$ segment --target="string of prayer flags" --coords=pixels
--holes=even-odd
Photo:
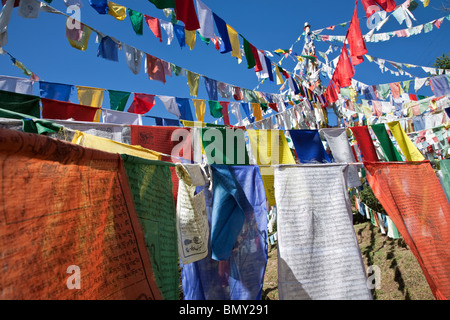
[[[289,130],[289,134],[294,145],[298,158],[301,163],[318,163],[331,162],[329,157],[325,150],[318,130],[308,130],[305,129],[301,130]]]
[[[355,126],[350,128],[354,136],[363,157],[364,161],[378,161],[378,156],[367,126]]]
[[[98,108],[76,104],[68,102],[49,99],[45,98],[41,98],[42,108],[42,118],[47,119],[58,119],[62,120],[73,119],[76,121],[86,121],[93,122],[98,110]]]
[[[393,222],[418,261],[434,296],[437,300],[450,299],[450,261],[448,257],[450,253],[448,245],[450,238],[450,223],[449,219],[450,211],[450,206],[442,187],[428,160],[421,162],[383,163],[364,163],[368,181],[375,195]]]
[[[390,130],[398,144],[401,150],[407,161],[421,161],[425,159],[424,157],[413,143],[409,138],[406,133],[403,129],[399,121],[388,122],[387,124]]]
[[[175,0],[175,7],[176,19],[182,21],[185,25],[184,29],[191,31],[199,29],[200,27],[193,0]]]
[[[345,172],[348,166],[344,164],[302,164],[304,165],[281,166],[275,167],[275,194],[277,209],[277,230],[279,251],[278,268],[278,287],[280,300],[322,300],[344,299],[371,300],[372,296],[367,284],[366,274],[360,251],[352,223],[352,214],[348,196],[348,190],[345,184]]]
[[[150,94],[138,93],[134,93],[134,98],[132,103],[127,111],[131,113],[142,114],[144,114],[151,110],[151,109],[155,104],[155,95]]]
[[[41,98],[45,98],[55,100],[65,101],[69,101],[70,97],[73,87],[72,85],[43,81],[39,81],[39,90]]]
[[[126,105],[129,98],[131,94],[131,92],[120,91],[114,90],[108,90],[110,103],[110,108],[113,110],[120,111],[124,111]]]
[[[385,128],[385,124],[374,124],[370,126],[372,130],[376,136],[385,157],[387,161],[403,161],[403,160],[400,154],[395,147]]]
[[[38,96],[31,95],[19,93],[8,91],[0,90],[0,107],[7,110],[31,116],[32,117],[40,118],[40,104],[39,106],[40,97]]]

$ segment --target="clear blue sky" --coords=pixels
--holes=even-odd
[[[139,75],[133,75],[126,65],[123,51],[119,51],[119,63],[105,60],[96,56],[98,46],[93,32],[86,52],[71,48],[65,36],[66,17],[42,12],[37,19],[25,19],[19,16],[15,8],[8,28],[9,40],[4,48],[43,80],[62,83],[133,92],[191,98],[185,77],[168,77],[166,84],[149,80],[142,67]],[[356,1],[350,0],[301,1],[295,0],[230,0],[226,1],[202,0],[206,5],[257,48],[270,51],[290,48],[303,31],[304,22],[309,21],[312,31],[351,20]],[[128,17],[122,22],[109,15],[99,15],[89,4],[89,0],[82,0],[81,21],[102,32],[152,55],[213,79],[251,90],[259,84],[254,71],[247,69],[245,57],[240,65],[231,53],[220,54],[211,42],[208,46],[197,37],[195,48],[191,50],[186,46],[181,49],[175,38],[170,46],[166,44],[166,35],[163,30],[163,43],[159,42],[145,23],[143,36],[135,35]],[[378,58],[430,67],[437,56],[450,52],[450,21],[445,19],[440,29],[407,38],[393,38],[388,42],[367,43],[368,54]],[[409,77],[392,75],[388,72],[382,73],[376,64],[366,61],[356,67],[355,79],[371,85],[407,80]],[[419,25],[450,14],[441,10],[442,0],[432,0],[426,8],[417,0],[419,6],[412,12],[417,21],[413,21],[413,25]],[[154,17],[170,20],[148,0],[115,0],[116,3]],[[25,77],[19,69],[13,65],[7,56],[0,56],[0,75]],[[174,118],[156,97],[156,104],[147,115]],[[407,28],[404,22],[401,26],[392,16],[379,32],[386,32]],[[279,86],[266,80],[257,90],[265,92],[279,93]],[[362,5],[359,0],[358,11],[363,34],[368,32]],[[345,35],[348,26],[336,26],[335,31],[325,30],[322,34]],[[54,0],[50,5],[66,13],[66,6],[63,0]],[[295,65],[290,57],[281,65],[291,72]],[[316,50],[325,52],[330,44],[316,41]],[[410,73],[418,77],[428,76],[420,69],[408,69]],[[300,55],[304,43],[302,38],[292,49]],[[205,88],[201,84],[198,99],[208,99]],[[104,107],[109,108],[109,94],[105,93]],[[417,94],[430,95],[429,88],[425,88]],[[210,123],[215,120],[207,112],[205,120]],[[75,90],[70,101],[78,102]],[[331,60],[339,54],[339,50],[330,55]],[[271,60],[278,62],[281,57],[275,56]],[[231,123],[237,122],[230,112]],[[341,47],[343,43],[335,42],[335,46]],[[36,84],[34,93],[38,94],[38,89]],[[322,77],[325,84],[329,80]],[[397,0],[400,5],[404,0]],[[131,103],[132,95],[127,106]]]

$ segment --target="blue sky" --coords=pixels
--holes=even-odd
[[[25,19],[19,16],[15,8],[8,28],[9,40],[4,49],[45,81],[141,93],[191,98],[185,77],[168,77],[166,84],[149,80],[142,67],[139,75],[134,75],[126,65],[123,51],[119,51],[119,63],[97,58],[97,45],[94,32],[90,38],[88,48],[85,52],[72,48],[65,37],[66,17],[42,12],[37,19]],[[344,0],[339,1],[257,0],[202,0],[209,8],[259,49],[270,51],[290,48],[302,33],[305,22],[309,22],[313,31],[336,24],[334,31],[324,30],[322,34],[345,35],[349,25],[342,27],[337,24],[350,21],[356,1]],[[109,15],[99,15],[89,4],[89,0],[82,0],[81,21],[102,32],[152,55],[213,79],[248,89],[255,89],[259,83],[254,70],[247,69],[245,57],[240,65],[231,53],[220,54],[211,42],[208,46],[198,38],[193,51],[186,46],[181,49],[175,38],[170,46],[166,44],[166,35],[163,30],[163,43],[159,41],[145,24],[143,36],[135,35],[128,17],[122,22]],[[431,67],[437,56],[450,52],[450,21],[445,19],[440,28],[434,27],[431,32],[405,38],[392,38],[387,42],[367,43],[368,55],[397,62]],[[407,76],[396,76],[386,72],[382,73],[377,65],[366,61],[356,67],[355,79],[370,85],[408,80]],[[416,0],[419,5],[412,13],[416,19],[413,27],[450,14],[441,10],[442,0],[431,0],[428,7],[424,7],[420,0]],[[148,0],[115,0],[116,3],[153,17],[170,20]],[[7,56],[0,56],[0,75],[25,77],[19,69],[13,65]],[[176,117],[168,112],[156,97],[156,104],[147,115],[170,118]],[[406,28],[406,23],[400,24],[392,16],[379,32],[387,32]],[[265,92],[278,93],[280,88],[274,83],[265,80],[257,90]],[[363,35],[369,31],[362,5],[359,0],[358,12]],[[54,0],[50,5],[66,13],[66,6],[63,0]],[[418,77],[428,76],[422,69],[414,68],[407,71]],[[329,48],[330,43],[316,42],[316,50],[324,52]],[[292,72],[295,64],[289,57],[281,66]],[[293,52],[301,53],[304,42],[304,37],[293,46]],[[333,42],[339,49],[328,56],[332,59],[339,55],[343,43]],[[209,99],[202,84],[199,90],[199,99]],[[418,94],[431,95],[429,88],[423,88]],[[105,93],[104,107],[109,108],[108,94]],[[212,123],[214,119],[207,112],[205,120]],[[70,101],[78,102],[75,90]],[[275,55],[271,61],[278,62],[281,58]],[[235,117],[230,114],[231,123],[236,123]],[[151,125],[153,120],[148,119],[143,123]],[[325,84],[329,80],[322,77]],[[400,5],[404,0],[397,0]],[[38,94],[37,85],[34,92]],[[132,95],[127,106],[131,103]]]

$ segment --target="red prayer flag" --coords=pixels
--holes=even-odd
[[[198,18],[196,13],[194,5],[193,0],[175,0],[175,7],[176,19],[184,22],[185,26],[185,29],[190,31],[200,29]]]
[[[347,34],[347,38],[350,50],[351,55],[351,59],[353,66],[362,63],[364,60],[363,55],[367,53],[366,46],[362,35],[359,23],[357,12],[357,1],[356,1],[353,15]]]
[[[364,161],[379,161],[373,141],[371,137],[367,126],[357,126],[355,127],[350,127],[351,130],[357,142]]]
[[[354,69],[349,57],[347,47],[345,43],[344,44],[337,65],[332,78],[337,87],[341,88],[351,86],[351,79],[354,75]]]
[[[331,80],[324,94],[328,104],[329,104],[333,103],[338,100],[338,95],[337,95],[334,82]]]
[[[131,113],[140,114],[144,114],[151,110],[151,109],[155,104],[155,95],[149,94],[138,93],[134,93],[134,99],[132,103],[127,111]]]
[[[149,16],[144,14],[144,17],[147,24],[156,37],[160,39],[160,42],[162,42],[162,38],[161,27],[159,20],[159,19]]]
[[[275,103],[269,103],[268,106],[275,111],[278,112],[277,104]]]
[[[42,106],[42,117],[45,119],[64,120],[73,118],[76,121],[86,121],[93,122],[96,114],[101,109],[94,107],[88,106],[62,101],[44,98],[41,98]]]
[[[258,48],[254,47],[250,42],[249,45],[250,47],[255,60],[255,72],[258,72],[263,70],[262,66],[257,49]]]
[[[394,11],[396,7],[396,3],[395,0],[361,0],[365,12],[368,19],[373,13],[374,13],[380,10],[379,6],[380,7],[384,10],[388,12],[390,12]]]
[[[229,115],[228,112],[228,108],[229,102],[227,101],[220,101],[219,103],[222,107],[222,114],[225,126],[226,125],[230,125]]]
[[[162,60],[153,56],[146,54],[147,64],[147,74],[148,72],[149,79],[163,82],[165,84],[166,81],[165,76],[165,69]]]

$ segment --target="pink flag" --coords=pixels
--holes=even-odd
[[[149,16],[144,14],[144,16],[145,20],[149,27],[156,37],[160,39],[160,42],[162,42],[161,26],[159,20],[159,19]]]
[[[162,60],[151,55],[147,54],[146,53],[147,65],[147,74],[148,72],[149,79],[163,82],[165,84],[166,81],[165,76],[164,66]]]

